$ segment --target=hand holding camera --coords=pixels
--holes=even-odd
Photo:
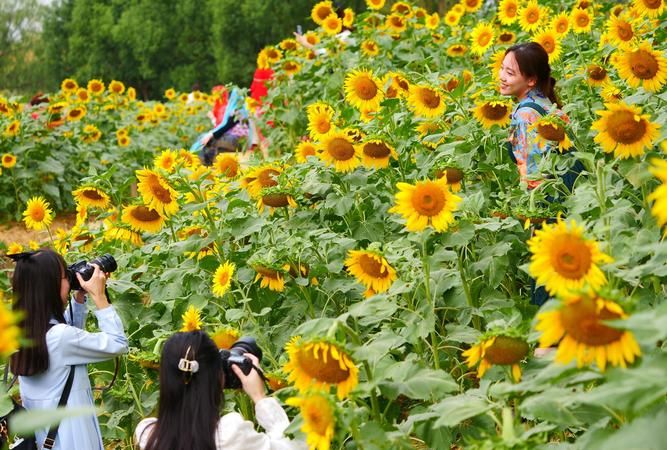
[[[251,369],[249,373],[245,374],[241,368],[236,365],[232,365],[231,369],[239,379],[243,389],[253,401],[255,403],[256,403],[266,397],[264,382],[257,370]],[[254,366],[259,367],[259,361],[256,356],[250,353],[245,353],[244,356],[251,360]]]
[[[242,388],[250,397],[255,403],[265,397],[265,392],[263,376],[259,370],[259,364],[263,355],[262,351],[257,344],[254,338],[245,336],[241,338],[231,346],[230,350],[220,350],[220,355],[223,364],[224,378],[224,389],[237,389]]]
[[[109,302],[106,293],[106,282],[107,274],[117,269],[117,264],[114,258],[108,254],[102,256],[94,259],[89,263],[85,261],[80,261],[67,267],[67,272],[71,290],[79,291],[83,290],[90,294],[98,309],[103,309],[109,306]]]

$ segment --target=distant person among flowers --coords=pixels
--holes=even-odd
[[[512,46],[506,52],[502,63],[499,77],[501,94],[514,97],[518,102],[511,116],[508,144],[509,155],[517,165],[522,182],[526,182],[528,189],[536,189],[544,180],[538,170],[539,160],[557,148],[562,152],[571,146],[565,130],[554,122],[540,122],[552,113],[565,124],[569,123],[569,117],[559,109],[561,105],[555,93],[556,80],[552,77],[548,54],[541,45],[531,42]],[[575,166],[575,174],[571,171],[565,174],[562,178],[567,188],[571,191],[576,177],[583,167],[578,162]]]
[[[255,368],[246,376],[236,364],[231,367],[242,384],[242,388],[254,403],[255,417],[265,432],[256,432],[254,424],[235,411],[220,416],[220,411],[224,404],[224,373],[222,360],[216,345],[204,331],[177,332],[166,341],[161,355],[159,380],[160,386],[157,418],[146,418],[136,426],[135,439],[140,450],[300,450],[306,448],[305,442],[291,440],[283,435],[290,422],[282,407],[274,397],[267,397],[262,379]],[[255,367],[259,367],[259,361],[253,354],[245,353]]]

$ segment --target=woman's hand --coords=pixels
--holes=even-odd
[[[90,294],[98,309],[103,309],[109,307],[110,305],[105,293],[106,281],[106,275],[97,264],[91,264],[94,268],[94,272],[89,280],[85,281],[77,271],[76,275],[83,290]]]
[[[294,32],[295,40],[304,47],[308,49],[312,49],[315,47],[311,44],[310,44],[305,36],[296,32]]]
[[[212,132],[208,132],[205,136],[202,137],[201,142],[204,147],[210,142],[213,137],[213,133]]]
[[[255,369],[251,370],[249,374],[245,375],[241,369],[237,365],[232,365],[231,368],[238,377],[242,384],[243,389],[253,401],[255,403],[256,403],[266,397],[264,383],[259,373]],[[243,355],[252,360],[254,366],[259,367],[259,360],[252,354],[246,353]]]

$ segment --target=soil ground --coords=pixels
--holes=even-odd
[[[6,245],[15,242],[20,243],[26,248],[30,240],[34,240],[40,243],[48,241],[49,237],[47,230],[40,231],[28,230],[23,222],[10,221],[5,223],[0,224],[0,240]],[[63,213],[55,218],[50,226],[52,233],[58,228],[62,228],[68,230],[73,227],[76,221],[76,213]]]

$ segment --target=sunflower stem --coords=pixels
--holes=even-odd
[[[437,317],[435,309],[434,300],[432,297],[430,289],[430,266],[428,261],[428,257],[426,249],[426,244],[427,238],[424,233],[422,236],[422,264],[424,272],[424,281],[425,295],[434,318]],[[433,328],[430,332],[430,338],[431,342],[430,345],[433,356],[433,362],[436,370],[440,369],[440,365],[437,336],[435,329],[435,322]]]
[[[472,309],[476,309],[478,306],[475,301],[471,293],[470,287],[466,276],[462,258],[462,254],[465,247],[463,247],[457,256],[457,264],[459,273],[466,298],[468,306]],[[473,314],[472,319],[474,328],[481,331],[481,325],[479,317]]]

